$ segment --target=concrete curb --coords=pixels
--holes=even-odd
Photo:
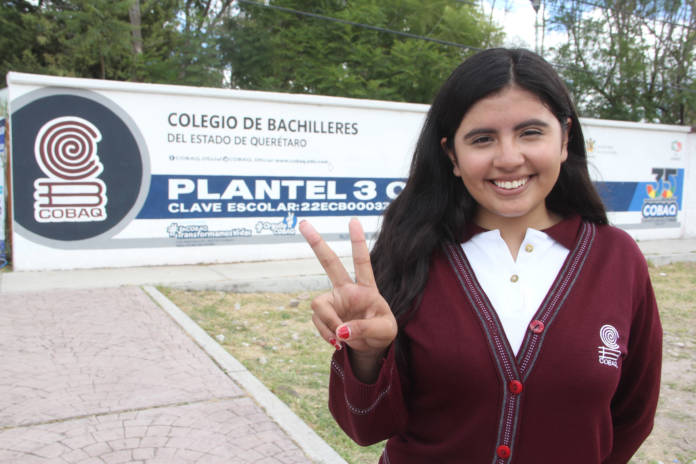
[[[696,262],[696,253],[692,252],[687,253],[683,253],[665,254],[660,255],[656,254],[646,254],[644,255],[647,261],[658,267],[675,263],[684,262]]]
[[[259,292],[290,293],[304,291],[309,291],[326,290],[332,287],[328,277],[323,275],[315,276],[305,275],[294,277],[260,278],[255,279],[218,281],[216,282],[185,282],[166,284],[161,284],[164,286],[186,290],[205,291],[222,291],[236,293],[255,293]]]
[[[152,286],[143,286],[144,291],[188,333],[194,340],[230,377],[249,393],[249,394],[307,455],[311,459],[318,463],[325,464],[348,464],[345,460],[339,455],[289,408],[240,363],[172,302]]]

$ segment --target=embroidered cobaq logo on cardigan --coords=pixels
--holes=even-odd
[[[604,346],[598,346],[598,362],[601,364],[618,368],[618,359],[621,353],[618,343],[619,334],[615,327],[607,324],[602,326],[600,329],[600,339]]]

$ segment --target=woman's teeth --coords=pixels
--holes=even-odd
[[[504,189],[513,189],[518,188],[526,184],[528,178],[524,178],[524,179],[515,180],[511,181],[502,181],[494,180],[493,183],[497,186]]]

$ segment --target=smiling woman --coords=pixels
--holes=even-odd
[[[453,173],[461,178],[467,190],[479,205],[474,221],[486,229],[499,229],[514,258],[528,226],[541,231],[561,221],[558,215],[548,210],[545,201],[557,181],[562,162],[567,159],[568,123],[559,121],[542,101],[532,93],[512,84],[497,93],[477,102],[469,110],[452,138],[442,137],[441,144],[453,164]]]
[[[334,289],[312,301],[313,321],[321,336],[337,349],[331,362],[330,409],[342,429],[360,445],[388,440],[379,463],[509,463],[626,464],[651,431],[659,393],[662,331],[646,263],[634,240],[624,232],[608,225],[605,210],[589,178],[583,133],[568,91],[551,66],[536,54],[523,50],[493,49],[477,53],[456,68],[435,97],[418,141],[405,187],[385,211],[382,228],[370,254],[358,219],[349,222],[356,279],[352,278],[316,230],[304,220],[299,228],[329,276]]]

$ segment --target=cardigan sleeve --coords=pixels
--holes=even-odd
[[[641,283],[640,296],[633,319],[627,357],[623,362],[621,378],[611,405],[614,431],[612,452],[605,464],[626,464],[650,433],[652,429],[659,396],[662,354],[662,330],[657,305],[646,267],[645,277]]]
[[[391,437],[405,426],[407,414],[398,371],[395,359],[394,346],[392,345],[383,359],[378,378],[374,384],[364,384],[354,376],[348,356],[348,347],[335,353],[332,359],[329,390],[329,408],[337,422],[349,437],[362,446],[370,445]]]

